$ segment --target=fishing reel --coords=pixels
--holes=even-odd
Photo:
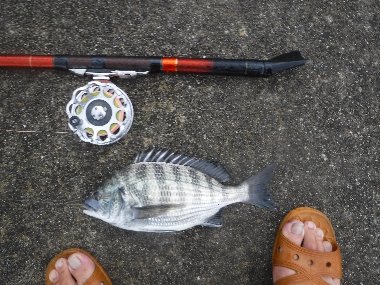
[[[116,142],[127,134],[132,124],[134,115],[132,103],[126,92],[125,92],[110,81],[110,76],[116,76],[124,78],[128,78],[140,74],[146,74],[149,72],[122,71],[100,72],[91,72],[85,69],[73,69],[72,72],[81,75],[93,75],[93,80],[86,85],[76,89],[73,93],[72,98],[66,106],[66,112],[69,118],[69,128],[83,141],[98,145],[108,145]]]

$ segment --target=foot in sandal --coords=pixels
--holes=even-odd
[[[295,209],[288,213],[282,222],[279,228],[273,250],[273,280],[275,285],[298,284],[339,285],[342,277],[342,264],[340,251],[336,242],[335,233],[329,220],[324,214],[317,210],[310,208],[305,207]]]
[[[46,270],[45,281],[47,285],[112,285],[111,281],[107,274],[94,257],[86,251],[76,248],[71,248],[60,253],[51,260]]]

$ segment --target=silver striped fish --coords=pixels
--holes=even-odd
[[[230,176],[222,166],[216,163],[194,158],[167,150],[153,149],[137,154],[133,164],[118,172],[100,188],[95,196],[86,200],[84,214],[100,219],[113,225],[127,230],[151,232],[168,232],[184,230],[199,225],[211,227],[221,227],[221,210],[227,205],[240,202],[253,204],[260,207],[271,209],[276,209],[267,191],[267,186],[273,174],[273,165],[269,166],[257,175],[250,178],[237,186],[229,186],[222,184],[230,180]]]

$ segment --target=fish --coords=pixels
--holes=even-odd
[[[104,221],[112,225],[126,230],[148,232],[173,232],[182,231],[197,226],[204,226],[217,228],[222,226],[222,209],[228,205],[241,202],[250,204],[271,210],[275,210],[275,204],[267,190],[270,181],[273,175],[274,163],[268,166],[258,174],[249,178],[237,186],[230,186],[225,184],[231,179],[230,175],[222,165],[216,162],[200,159],[167,149],[151,148],[138,154],[132,164],[117,172],[99,188],[95,195],[85,200],[84,205],[84,213],[90,216]]]

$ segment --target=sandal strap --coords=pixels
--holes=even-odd
[[[273,257],[273,266],[279,266],[288,268],[294,270],[296,274],[280,279],[275,283],[277,285],[296,284],[298,285],[305,284],[326,285],[327,283],[320,276],[328,276],[335,278],[342,279],[342,262],[340,250],[335,241],[331,241],[333,249],[332,252],[320,252],[295,245],[280,232],[276,240]]]

